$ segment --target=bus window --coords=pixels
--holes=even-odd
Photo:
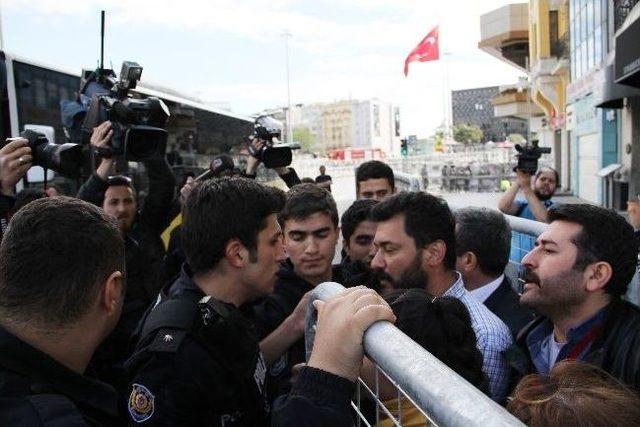
[[[7,73],[4,53],[0,51],[0,135],[1,141],[3,141],[11,136],[9,104],[7,86]]]

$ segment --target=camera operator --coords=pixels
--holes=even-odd
[[[265,146],[265,141],[256,137],[250,141],[251,147],[250,152],[252,153],[248,158],[247,165],[244,176],[251,179],[255,179],[257,174],[257,170],[261,162],[259,154]],[[273,168],[276,172],[289,188],[301,183],[301,181],[296,172],[295,169],[289,166],[279,167]]]
[[[23,138],[19,138],[7,142],[0,150],[0,239],[8,223],[9,217],[15,203],[14,188],[17,183],[27,172],[32,165],[32,159],[31,150],[28,145],[27,140]]]
[[[78,193],[78,198],[91,202],[102,207],[106,213],[116,218],[125,241],[126,266],[128,287],[126,292],[122,316],[113,333],[97,351],[93,362],[99,376],[117,385],[120,365],[128,355],[127,353],[129,340],[139,321],[148,307],[155,299],[163,283],[163,267],[164,247],[159,235],[167,227],[174,193],[175,179],[164,156],[144,160],[149,179],[149,188],[143,209],[138,212],[136,192],[129,178],[122,176],[109,177],[115,158],[102,158],[96,172],[83,184]],[[95,128],[91,137],[91,145],[95,147],[104,147],[109,143],[113,134],[110,122],[106,121]]]
[[[515,181],[508,191],[500,199],[498,207],[503,213],[542,222],[547,222],[547,214],[548,210],[554,203],[551,199],[557,188],[559,179],[557,171],[549,167],[542,167],[535,174],[533,185],[531,183],[531,175],[518,169],[516,171],[517,177]],[[526,200],[516,199],[516,196],[520,188]]]

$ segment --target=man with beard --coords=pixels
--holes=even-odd
[[[536,172],[533,185],[531,183],[531,175],[520,170],[516,170],[517,178],[508,191],[503,195],[498,204],[499,210],[506,214],[542,222],[548,222],[548,210],[555,204],[551,199],[557,188],[559,177],[557,171],[549,167],[542,167]],[[528,235],[514,233],[511,244],[511,260],[520,261],[524,255],[534,247],[536,241]],[[524,199],[515,199],[519,190],[523,191]]]
[[[477,346],[483,356],[483,371],[489,379],[490,396],[500,403],[506,395],[509,376],[508,364],[501,353],[511,346],[512,340],[509,328],[494,314],[488,308],[478,301],[466,290],[460,273],[455,270],[456,257],[455,250],[455,220],[447,204],[443,199],[421,192],[412,193],[402,192],[381,202],[372,209],[372,217],[378,224],[374,244],[378,250],[371,263],[371,267],[378,273],[382,285],[397,288],[423,288],[435,297],[452,297],[460,300],[469,312],[473,329],[476,335]]]
[[[638,250],[632,227],[616,213],[597,206],[573,204],[554,207],[549,212],[550,226],[538,237],[535,249],[524,258],[524,291],[519,302],[543,315],[520,332],[516,345],[509,351],[509,360],[520,375],[531,373],[548,374],[556,362],[566,359],[577,359],[600,367],[627,385],[639,389],[640,383],[640,309],[622,299],[635,272]]]

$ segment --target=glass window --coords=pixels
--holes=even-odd
[[[594,41],[593,34],[592,34],[587,38],[586,43],[586,60],[587,58],[586,69],[588,70],[592,69],[594,65],[594,51],[593,47]]]
[[[575,66],[575,73],[576,79],[579,79],[582,75],[582,55],[581,51],[582,49],[582,45],[578,45],[576,49]]]
[[[590,0],[592,1],[588,1],[586,9],[586,24],[587,32],[586,30],[587,37],[593,33],[594,27],[594,1],[596,0]]]
[[[600,64],[602,62],[603,58],[603,47],[602,28],[601,26],[597,26],[594,33],[594,37],[595,45],[594,43],[595,51],[595,58],[596,64]]]
[[[38,107],[42,107],[42,108],[46,107],[46,100],[45,85],[44,81],[40,78],[36,78],[34,81],[34,85],[35,103]]]
[[[601,24],[602,18],[602,7],[603,3],[606,3],[606,1],[599,0],[595,0],[594,11],[594,17],[595,27],[597,27]]]

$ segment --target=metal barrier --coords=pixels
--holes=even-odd
[[[430,420],[437,425],[452,426],[506,426],[523,425],[517,419],[411,339],[389,322],[377,322],[368,329],[364,336],[364,347],[366,354],[397,387],[401,398],[405,396]],[[313,292],[311,300],[327,300],[345,288],[336,282],[326,282],[317,286]],[[307,317],[307,333],[305,337],[309,355],[313,342],[316,313],[310,302]],[[372,394],[376,395],[376,425],[379,420],[381,410],[386,416],[393,415],[388,411],[384,413],[383,404],[377,397],[378,391],[367,387]],[[361,422],[371,425],[361,412],[358,403],[353,403],[354,408],[360,413]],[[402,425],[402,413],[391,420],[392,425]],[[363,387],[361,381],[358,394],[359,396]]]
[[[358,417],[358,426],[367,425],[403,426],[403,411],[408,407],[404,403],[410,402],[431,424],[450,426],[483,426],[522,425],[522,423],[411,339],[390,323],[386,322],[377,322],[365,333],[364,346],[366,354],[376,365],[376,380],[373,388],[360,379],[352,406]],[[512,216],[505,215],[514,236],[524,236],[533,240],[546,229],[547,224]],[[386,407],[379,397],[378,383],[380,376],[384,376],[394,384],[398,392],[397,407]],[[341,285],[333,282],[326,282],[316,287],[312,295],[312,300],[318,299],[327,300],[344,289]],[[306,347],[309,355],[313,344],[316,315],[315,310],[310,302],[307,318]],[[511,279],[512,284],[517,284],[518,271],[525,248],[517,247],[519,258],[510,260],[509,266],[505,272]],[[375,412],[367,414],[363,406],[363,402],[375,402]],[[450,204],[451,209],[455,211],[463,206]]]

